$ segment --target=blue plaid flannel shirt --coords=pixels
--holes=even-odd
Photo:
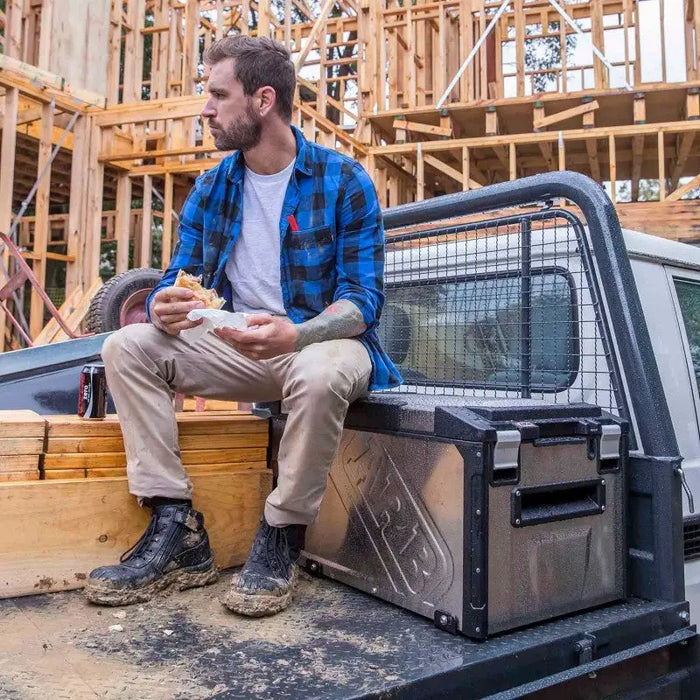
[[[383,280],[385,244],[381,212],[373,182],[363,168],[355,161],[334,151],[307,141],[298,129],[291,127],[297,140],[297,157],[284,200],[280,219],[282,295],[288,318],[297,324],[315,317],[333,302],[344,298],[352,302],[361,310],[367,330],[358,338],[368,350],[372,363],[370,390],[383,390],[401,384],[401,376],[379,342],[376,329],[384,302]],[[231,285],[225,272],[226,261],[241,231],[244,161],[241,152],[235,152],[198,178],[182,209],[178,231],[179,239],[172,260],[161,281],[146,302],[160,289],[172,285],[179,269],[202,276],[205,286],[215,288],[231,309]],[[288,222],[288,216],[294,214],[300,231],[292,232]]]

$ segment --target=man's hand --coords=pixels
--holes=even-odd
[[[234,347],[240,353],[251,360],[263,360],[294,352],[297,348],[297,341],[298,333],[293,323],[285,319],[277,318],[267,314],[251,314],[247,319],[248,325],[258,327],[244,330],[235,330],[228,328],[218,328],[213,331],[217,336]]]
[[[194,322],[186,319],[187,315],[191,310],[205,307],[204,303],[193,298],[194,294],[192,290],[180,287],[171,287],[160,290],[151,301],[150,310],[151,320],[156,327],[170,335],[177,336],[181,331],[198,326],[202,323],[203,319]]]

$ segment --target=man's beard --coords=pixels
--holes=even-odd
[[[226,129],[221,125],[216,125],[220,128],[214,136],[214,141],[217,149],[224,151],[235,150],[247,151],[257,146],[260,141],[262,133],[262,126],[260,117],[254,113],[252,107],[247,105],[245,115],[238,122],[230,124]]]

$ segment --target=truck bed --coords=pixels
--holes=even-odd
[[[681,617],[681,606],[633,600],[477,642],[442,631],[425,619],[334,582],[302,575],[294,606],[274,618],[251,620],[229,614],[218,602],[231,577],[228,570],[214,586],[161,596],[145,604],[123,608],[102,608],[86,603],[79,591],[0,600],[0,690],[6,699],[83,698],[263,698],[478,697],[502,693],[501,697],[513,697],[571,677],[584,697],[603,697],[615,668],[602,669],[618,657],[639,657],[634,674],[628,666],[614,687],[619,691],[668,674],[678,662],[677,655],[695,654],[693,634]],[[689,670],[686,658],[676,678],[674,697],[692,697],[682,693],[700,684],[697,667]],[[575,643],[592,633],[605,657],[589,664],[575,650]],[[562,698],[563,687],[550,691]]]

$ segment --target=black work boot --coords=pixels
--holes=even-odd
[[[282,527],[272,527],[264,518],[255,538],[245,565],[241,573],[233,576],[230,588],[222,602],[231,611],[251,617],[271,616],[283,610],[290,604],[292,588],[296,577],[296,563],[303,547],[306,525],[290,525]]]
[[[179,590],[207,585],[216,581],[218,576],[204,523],[203,515],[186,504],[164,504],[153,506],[151,520],[146,531],[135,545],[122,555],[118,565],[99,567],[90,573],[85,589],[87,600],[104,605],[125,605],[149,601],[157,592],[175,584]]]

